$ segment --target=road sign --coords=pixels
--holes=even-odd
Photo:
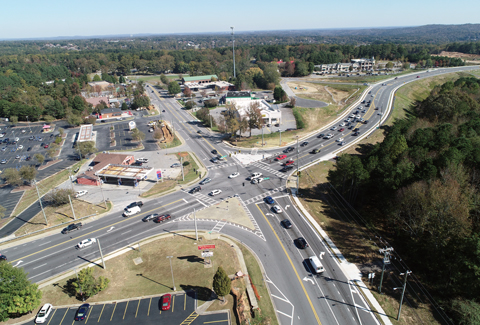
[[[219,158],[226,158],[228,156],[226,155],[222,156]]]
[[[201,256],[205,258],[206,257],[211,257],[213,256],[213,252],[203,252],[202,251]]]
[[[215,245],[198,245],[198,250],[214,249],[215,249]]]
[[[262,179],[266,180],[269,180],[271,178],[268,177],[266,177]]]
[[[157,179],[161,179],[162,178],[162,174],[161,170],[158,170],[157,173]]]

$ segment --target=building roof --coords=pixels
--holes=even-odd
[[[113,108],[107,108],[102,110],[101,112],[102,114],[111,113],[116,113],[121,112],[123,111],[119,108],[111,107]]]
[[[94,141],[93,136],[93,125],[91,124],[84,124],[86,125],[81,125],[77,142]]]
[[[130,166],[124,165],[119,165],[111,164],[106,166],[94,174],[97,176],[110,177],[129,179],[133,179],[142,180],[146,178],[149,173],[153,171],[153,167]]]
[[[114,86],[112,85],[114,84],[106,81],[97,81],[93,82],[90,82],[87,84],[93,87],[95,86],[99,86],[103,89],[105,89],[110,86]]]
[[[93,168],[94,171],[97,171],[110,164],[115,164],[119,165],[126,164],[126,161],[131,159],[134,160],[134,157],[130,155],[118,154],[114,154],[100,153],[96,155],[96,156],[93,160],[94,165]]]
[[[227,92],[226,98],[251,98],[251,93],[248,91],[231,91]]]
[[[103,101],[107,106],[109,105],[109,101],[108,97],[93,97],[89,98],[86,98],[87,103],[92,104],[93,107],[97,106],[99,104]]]
[[[192,82],[204,80],[211,80],[212,77],[218,79],[217,75],[204,75],[202,76],[184,77],[183,76],[183,81],[186,82]]]

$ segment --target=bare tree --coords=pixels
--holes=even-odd
[[[256,101],[250,103],[247,113],[248,117],[248,125],[250,132],[250,138],[252,134],[252,129],[258,127],[256,128],[261,128],[263,124],[263,121],[260,108],[260,104]]]

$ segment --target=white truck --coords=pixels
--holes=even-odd
[[[124,217],[128,217],[136,214],[141,212],[141,210],[139,206],[133,206],[135,207],[127,208],[125,209],[123,215]]]

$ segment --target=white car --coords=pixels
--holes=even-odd
[[[148,159],[146,158],[138,158],[136,161],[143,163],[147,163],[148,161]]]
[[[262,176],[262,173],[256,172],[252,174],[248,179],[249,180],[251,180]]]
[[[272,208],[272,210],[276,213],[281,213],[282,211],[282,210],[279,205],[274,205]]]
[[[94,243],[96,243],[96,239],[94,238],[88,238],[90,239],[86,239],[77,244],[77,247],[81,249],[82,248],[84,248],[90,246]]]
[[[19,145],[17,149],[18,150],[19,150],[23,149],[23,145]]]
[[[344,141],[344,138],[340,138],[335,141],[340,142]]]
[[[2,133],[0,133],[0,138],[3,138],[5,135]]]
[[[329,130],[335,131],[337,128],[338,127],[334,126]]]
[[[75,194],[75,198],[77,198],[81,196],[85,195],[89,192],[85,190],[80,190],[82,191],[77,191]]]
[[[53,306],[52,305],[47,303],[46,305],[45,303],[39,311],[35,319],[35,323],[42,323],[46,322],[47,319],[53,308]]]
[[[241,174],[238,172],[236,172],[232,174],[227,177],[231,179],[237,177]]]
[[[345,123],[343,122],[338,125],[341,127],[345,126]]]
[[[353,118],[357,117],[356,116],[355,114],[352,114],[348,117]]]
[[[361,115],[359,114],[355,117],[360,118],[361,118]]]
[[[216,189],[209,193],[210,196],[214,196],[220,194],[222,191],[218,189]]]

